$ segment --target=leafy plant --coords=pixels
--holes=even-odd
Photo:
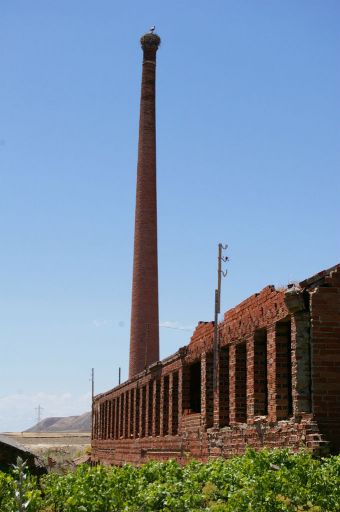
[[[182,467],[174,461],[148,463],[139,468],[126,465],[122,467],[81,466],[63,476],[51,473],[41,478],[42,493],[38,488],[36,480],[28,475],[24,463],[18,463],[11,475],[0,473],[0,512],[153,512],[157,511],[186,512],[210,511],[217,512],[340,512],[340,455],[316,460],[307,452],[291,453],[287,450],[261,451],[248,450],[244,456],[227,459],[216,459],[204,464],[193,461]]]

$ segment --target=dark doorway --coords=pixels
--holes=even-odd
[[[190,408],[192,412],[199,413],[201,412],[201,361],[195,363],[190,366]]]
[[[265,416],[268,414],[268,396],[267,373],[267,333],[266,329],[262,329],[255,331],[254,340],[254,416],[262,415]]]
[[[293,412],[292,403],[292,370],[291,347],[291,323],[289,318],[288,320],[276,323],[276,401],[277,419],[280,420],[285,419],[291,416]]]

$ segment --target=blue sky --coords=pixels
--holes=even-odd
[[[42,405],[44,416],[82,413],[89,408],[90,368],[95,367],[97,393],[115,386],[120,365],[123,378],[127,378],[135,188],[141,64],[139,38],[153,23],[162,39],[157,68],[157,115],[160,320],[162,325],[185,328],[181,330],[160,327],[162,358],[186,344],[197,321],[213,319],[217,243],[229,243],[228,278],[223,282],[222,312],[269,284],[281,286],[306,277],[339,262],[339,79],[339,1],[288,0],[284,2],[196,0],[163,2],[60,0],[2,1],[0,31],[2,78],[0,82],[0,325],[0,431],[25,429],[35,422],[37,404]]]

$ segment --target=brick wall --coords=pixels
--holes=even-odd
[[[309,290],[311,318],[312,358],[311,368],[312,376],[311,382],[312,402],[312,412],[320,428],[331,443],[335,451],[340,451],[340,268],[338,267],[325,276],[320,285],[317,281]]]
[[[211,457],[244,453],[245,447],[291,447],[294,451],[304,446],[314,451],[340,450],[340,265],[315,276],[297,285],[278,290],[271,286],[252,296],[225,314],[219,326],[220,341],[217,386],[213,387],[213,322],[200,322],[194,332],[189,344],[170,357],[154,364],[125,383],[95,398],[93,406],[93,436],[92,441],[93,461],[120,464],[128,461],[137,464],[153,459],[162,460],[174,458],[183,463],[194,457],[204,461]]]

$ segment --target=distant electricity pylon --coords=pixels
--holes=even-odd
[[[37,408],[35,408],[35,411],[37,411],[37,424],[39,424],[41,420],[41,414],[43,409],[40,404],[39,404]]]
[[[215,304],[214,327],[213,350],[213,387],[216,392],[218,385],[217,381],[219,358],[218,359],[219,343],[218,320],[218,315],[220,312],[221,290],[221,280],[222,276],[226,278],[227,272],[222,270],[222,262],[226,262],[229,260],[228,256],[223,256],[222,251],[227,249],[228,245],[223,246],[220,242],[218,245],[218,285],[215,291]]]

